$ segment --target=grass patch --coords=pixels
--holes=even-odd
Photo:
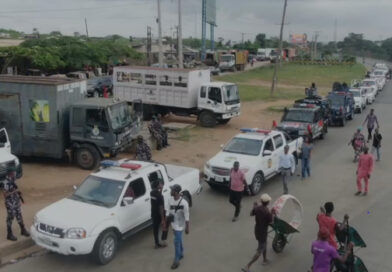
[[[303,97],[304,91],[302,88],[294,88],[290,89],[278,88],[272,97],[271,95],[269,87],[261,86],[257,86],[242,84],[238,84],[239,88],[240,95],[241,101],[251,101],[258,100],[271,101],[275,101],[280,99],[284,99],[291,100],[298,99]]]
[[[176,140],[180,141],[189,142],[192,137],[196,135],[191,134],[191,129],[189,128],[185,128],[177,131],[176,132],[174,137],[170,137],[170,139]]]
[[[291,64],[284,64],[279,68],[278,75],[278,88],[275,94],[271,98],[270,91],[270,87],[264,86],[257,86],[257,81],[271,82],[273,74],[273,66],[266,66],[244,72],[220,76],[214,78],[215,80],[232,82],[239,85],[240,95],[243,101],[263,100],[270,101],[281,99],[297,99],[304,96],[304,87],[310,86],[313,81],[319,88],[319,92],[324,95],[330,91],[333,83],[337,81],[350,83],[352,79],[356,79],[363,78],[366,72],[366,68],[362,64],[344,65],[311,65]],[[294,87],[283,86],[279,84],[289,85]]]

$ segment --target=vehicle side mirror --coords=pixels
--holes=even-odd
[[[73,185],[73,190],[76,191],[78,187],[75,185]]]
[[[221,144],[220,147],[222,150],[224,148],[224,144]]]
[[[269,156],[273,155],[272,154],[272,151],[268,150],[264,150],[263,155],[264,157]]]
[[[125,206],[129,206],[133,204],[134,202],[134,198],[132,197],[124,197],[122,203],[123,201],[123,205]]]

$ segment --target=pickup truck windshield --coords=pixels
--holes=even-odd
[[[344,96],[340,96],[334,95],[336,96],[331,96],[328,98],[330,101],[331,105],[339,106],[344,105]]]
[[[93,176],[88,176],[86,179],[74,193],[70,198],[71,199],[92,204],[95,205],[107,207],[112,207],[116,205],[121,194],[124,186],[124,182],[111,180],[99,177]]]
[[[258,140],[242,138],[234,138],[224,147],[223,151],[225,152],[241,154],[248,155],[256,156],[259,155],[261,148],[262,144],[262,140]]]
[[[119,103],[121,104],[112,105],[109,109],[109,114],[112,127],[113,131],[124,127],[130,124],[131,120],[131,114],[129,110],[128,105],[125,103]]]
[[[225,62],[229,62],[233,60],[234,60],[234,56],[230,55],[225,55],[221,57],[221,61]]]
[[[376,82],[374,81],[363,81],[362,84],[362,86],[366,87],[370,87],[376,85]]]
[[[284,122],[299,122],[312,123],[314,119],[314,112],[302,110],[288,110],[285,114],[282,120]]]
[[[228,105],[236,104],[240,102],[239,92],[238,91],[238,87],[235,85],[226,85],[224,88],[224,95],[225,103]]]

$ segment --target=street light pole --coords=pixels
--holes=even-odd
[[[282,20],[280,31],[279,47],[277,59],[275,61],[273,77],[272,82],[271,90],[271,94],[272,96],[274,92],[277,84],[277,73],[278,65],[281,60],[281,56],[283,48],[283,34],[285,19],[286,12],[287,6],[287,0],[284,0],[284,7],[283,11]]]
[[[178,31],[178,54],[179,68],[182,69],[183,67],[183,52],[182,33],[182,13],[181,0],[178,0],[178,14],[179,18]]]
[[[163,67],[163,59],[162,42],[162,34],[161,17],[161,11],[160,0],[157,0],[158,8],[158,20],[157,18],[158,24],[158,38],[159,56],[158,54],[159,62],[159,67]]]

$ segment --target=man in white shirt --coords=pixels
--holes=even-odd
[[[288,183],[289,176],[294,174],[295,170],[295,162],[293,154],[289,154],[289,147],[287,144],[284,148],[284,154],[281,154],[279,158],[279,168],[281,172],[283,183],[284,194],[288,194],[288,187],[287,183]]]
[[[189,205],[186,199],[182,197],[180,193],[182,189],[180,185],[176,184],[171,187],[171,197],[168,203],[167,216],[173,218],[171,222],[171,227],[173,228],[174,236],[175,258],[173,263],[170,269],[176,269],[179,267],[180,261],[183,257],[183,249],[182,236],[184,229],[186,234],[189,234]]]

